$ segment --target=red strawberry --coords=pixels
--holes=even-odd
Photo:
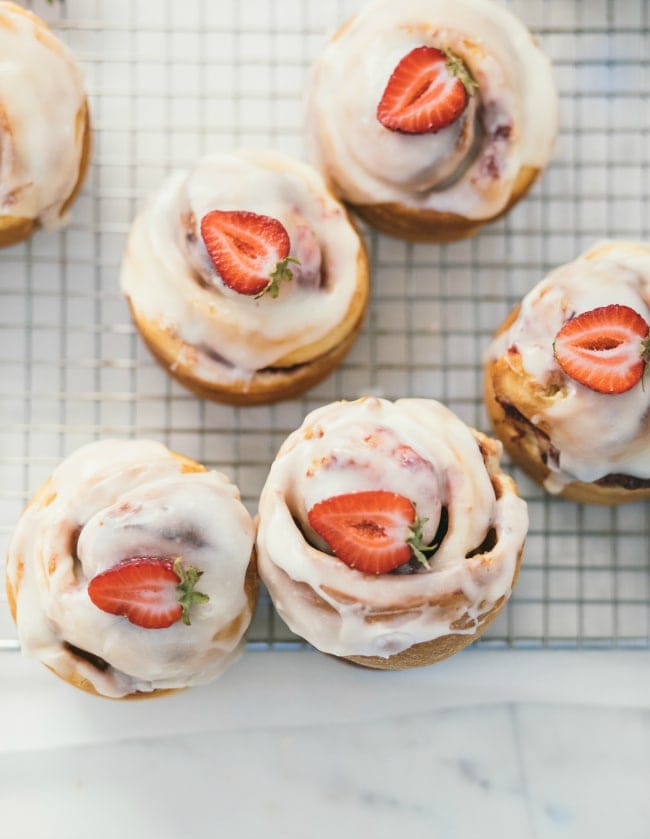
[[[641,380],[645,367],[650,361],[650,342],[648,335],[650,328],[642,316],[628,306],[613,304],[588,311],[568,320],[559,331],[554,342],[554,352],[557,362],[567,375],[589,388],[600,393],[617,394],[631,389]]]
[[[425,520],[417,519],[414,505],[406,497],[387,491],[380,490],[351,493],[332,497],[316,503],[307,514],[311,526],[327,543],[338,558],[351,567],[368,574],[384,574],[406,563],[414,556],[428,568],[428,563],[422,551],[428,549],[421,543],[421,527]]]
[[[390,78],[377,109],[377,120],[389,130],[412,134],[434,133],[454,123],[461,115],[465,109],[476,83],[462,61],[451,53],[433,47],[421,46],[414,49],[401,59]]]
[[[213,210],[203,217],[201,223],[201,234],[208,253],[224,284],[240,294],[260,296],[267,292],[273,297],[278,297],[280,282],[292,279],[292,273],[288,266],[289,262],[298,263],[295,259],[289,257],[290,245],[289,235],[281,222],[274,218],[246,211],[229,211]]]
[[[137,557],[124,561],[93,578],[88,585],[88,593],[92,602],[100,609],[111,614],[124,616],[132,623],[145,628],[153,629],[166,628],[181,619],[186,626],[190,624],[189,611],[193,603],[206,603],[210,598],[205,594],[193,590],[202,572],[191,566],[186,569],[182,567],[181,560],[161,559],[149,557]]]

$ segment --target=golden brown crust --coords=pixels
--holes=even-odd
[[[481,227],[502,217],[519,201],[532,186],[540,173],[540,169],[527,166],[521,168],[514,183],[510,199],[504,209],[492,217],[479,220],[471,219],[455,214],[414,208],[408,205],[396,202],[371,204],[348,204],[360,217],[377,230],[398,238],[417,243],[444,243],[459,240],[476,234]],[[336,194],[341,194],[341,190],[335,189]]]
[[[185,346],[180,338],[156,323],[146,320],[137,313],[129,300],[133,320],[149,350],[164,369],[185,387],[203,398],[235,405],[249,405],[264,404],[292,398],[317,384],[337,367],[351,348],[363,325],[369,294],[369,264],[365,247],[361,238],[357,265],[356,287],[344,319],[329,333],[321,339],[300,350],[300,356],[295,352],[280,360],[274,368],[256,373],[249,382],[239,381],[225,384],[209,383],[197,376],[191,364],[181,360]],[[304,359],[297,363],[297,357]],[[311,354],[306,356],[305,349]]]
[[[83,134],[82,156],[81,157],[78,177],[74,187],[61,209],[60,216],[63,216],[79,193],[86,175],[90,161],[92,145],[92,134],[87,100],[79,113],[77,119],[82,126]],[[37,220],[8,215],[0,216],[0,248],[16,244],[30,237],[38,225]]]
[[[15,624],[16,621],[16,595],[17,593],[10,584],[8,576],[6,574],[5,579],[5,589],[7,597],[10,613]]]
[[[75,132],[82,135],[82,148],[77,179],[75,185],[62,206],[60,213],[61,218],[65,214],[81,189],[87,173],[90,161],[92,148],[92,133],[88,102],[86,98],[82,107],[77,114],[76,119]],[[22,217],[3,214],[0,218],[0,247],[14,245],[29,238],[38,226],[38,220]],[[59,42],[40,18],[28,11],[8,2],[12,12],[26,16],[38,26],[41,39],[47,48],[54,49],[60,48]]]
[[[98,692],[89,680],[84,677],[79,671],[73,671],[69,674],[63,675],[50,666],[44,665],[52,672],[64,681],[86,692],[104,699],[128,700],[153,698],[175,693],[185,690],[185,688],[156,689],[150,692],[137,692],[121,697],[108,697]],[[253,546],[244,581],[244,589],[251,615],[254,611],[259,593],[259,577],[257,571],[257,558],[255,545]],[[36,505],[44,507],[49,505],[57,497],[50,478],[36,492],[28,502],[25,508]],[[181,472],[186,473],[207,471],[205,466],[181,454],[171,451],[172,455],[182,463]],[[17,611],[16,603],[19,585],[15,590],[11,585],[7,573],[5,579],[5,585],[10,613],[15,624]]]
[[[45,33],[51,38],[53,37],[44,21],[31,11],[23,8],[15,3],[8,0],[5,2],[0,3],[0,6],[4,6],[7,10],[13,14],[20,15],[30,20],[37,28]],[[4,27],[14,30],[16,28],[10,18],[4,21]]]
[[[537,417],[557,398],[562,389],[553,386],[543,387],[531,376],[524,371],[517,356],[509,361],[503,358],[498,358],[487,363],[485,368],[484,395],[487,412],[495,434],[501,441],[512,460],[536,482],[542,486],[551,473],[545,462],[547,448],[543,435],[552,436],[552,428],[543,422],[538,422],[537,426],[542,436],[536,433],[533,425],[505,412],[504,404],[512,405],[525,418]],[[558,496],[575,502],[605,505],[615,505],[643,500],[650,498],[650,488],[629,489],[619,486],[603,486],[593,483],[574,481],[565,486]],[[497,336],[506,330],[516,320],[519,310],[517,305],[512,311],[497,332]]]
[[[34,220],[20,217],[10,216],[0,216],[0,247],[9,246],[20,242],[30,237],[34,231],[35,225]]]
[[[75,671],[65,677],[48,665],[44,666],[62,680],[83,691],[103,699],[108,699],[115,701],[133,700],[155,698],[179,692],[186,688],[160,689],[149,692],[137,692],[121,697],[108,697],[98,692],[94,687],[91,682],[84,677],[78,672]]]
[[[77,115],[77,130],[82,130],[82,150],[77,180],[71,192],[63,206],[60,215],[62,216],[67,212],[71,205],[78,195],[83,185],[89,167],[92,151],[92,131],[88,101],[86,98],[83,108]]]
[[[17,609],[17,599],[23,574],[24,562],[24,557],[17,564],[18,570],[16,584],[15,588],[11,586],[8,574],[5,574],[5,587],[11,616],[15,624],[16,621]],[[48,479],[34,494],[26,504],[25,509],[33,506],[40,507],[47,507],[56,497],[56,492],[53,487],[52,480]]]

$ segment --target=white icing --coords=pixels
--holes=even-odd
[[[273,464],[259,503],[258,566],[276,607],[290,628],[322,651],[342,656],[363,655],[387,657],[416,644],[453,633],[475,633],[481,615],[510,593],[518,557],[529,524],[525,504],[506,481],[498,500],[476,439],[471,430],[439,402],[406,398],[393,403],[378,398],[364,398],[353,403],[337,402],[310,413],[299,429],[287,438]],[[337,495],[379,488],[400,494],[414,502],[418,516],[429,518],[423,531],[426,541],[435,535],[443,506],[448,512],[448,531],[431,561],[431,570],[409,575],[368,575],[352,569],[329,553],[308,524],[307,513],[317,501]],[[330,612],[314,607],[292,583],[304,583],[336,611]],[[498,536],[494,548],[469,559],[465,557],[482,543],[491,527]],[[430,605],[430,601],[460,592],[467,599],[457,608]],[[455,629],[451,624],[468,613],[471,620],[468,626]],[[406,610],[403,615],[379,619],[376,614]],[[501,445],[490,442],[498,454]]]
[[[150,441],[109,441],[87,444],[64,461],[52,474],[51,487],[57,497],[48,505],[33,504],[24,511],[10,545],[7,566],[8,578],[17,595],[17,623],[22,649],[64,676],[80,671],[101,694],[112,697],[206,683],[221,673],[239,654],[241,637],[252,617],[243,584],[254,541],[253,521],[239,500],[238,490],[217,472],[182,472],[182,463],[161,444]],[[191,627],[179,622],[166,629],[145,629],[95,607],[86,591],[90,579],[126,559],[141,556],[168,558],[182,557],[183,563],[203,571],[196,589],[210,595],[207,603],[191,607]],[[104,673],[72,654],[63,645],[64,641],[104,659],[111,665]],[[219,633],[240,615],[242,627],[238,636],[219,637]],[[20,562],[24,562],[23,580],[18,584]],[[79,529],[76,556],[72,544]]]
[[[650,388],[640,383],[625,393],[614,395],[597,393],[563,374],[553,355],[553,340],[564,323],[571,316],[599,307],[616,304],[629,306],[650,323],[650,246],[620,242],[596,246],[573,262],[555,269],[523,299],[518,317],[509,329],[496,338],[487,354],[490,359],[508,356],[508,347],[518,349],[524,370],[542,384],[560,376],[564,387],[557,394],[551,404],[529,419],[535,424],[549,423],[551,443],[559,450],[559,467],[549,458],[548,467],[552,471],[546,483],[548,491],[559,492],[571,480],[591,482],[613,472],[650,479],[650,440],[648,434],[648,421],[650,414]]]
[[[77,118],[84,106],[85,96],[80,72],[70,51],[37,19],[10,3],[0,3],[0,214],[39,220],[45,227],[52,228],[61,224],[61,209],[73,190],[78,179],[83,145],[83,126],[77,126]]]
[[[357,262],[362,245],[342,206],[328,192],[319,175],[310,167],[274,153],[243,152],[205,156],[189,174],[179,173],[171,177],[134,222],[122,267],[121,286],[138,314],[176,333],[186,345],[186,361],[194,360],[196,375],[209,383],[250,379],[256,371],[272,365],[288,354],[322,338],[341,322],[348,310],[357,284]],[[224,285],[211,262],[200,235],[200,220],[212,209],[249,211],[274,217],[284,224],[291,239],[290,255],[300,260],[292,281],[283,284],[276,300],[267,295],[259,299],[236,293]],[[325,282],[320,286],[320,262],[324,266]],[[194,232],[191,242],[186,239],[185,229]]]
[[[308,133],[316,163],[345,199],[358,204],[398,202],[414,208],[456,213],[471,219],[489,218],[504,209],[511,195],[514,180],[521,167],[543,168],[550,160],[557,132],[558,103],[549,63],[523,24],[507,9],[489,0],[372,0],[326,48],[315,67],[308,102]],[[465,119],[474,124],[475,116],[483,125],[470,125],[470,134],[478,134],[474,149],[460,149],[466,156],[467,168],[453,184],[442,183],[458,165],[458,138],[464,120],[436,133],[409,135],[385,129],[376,118],[376,109],[390,76],[402,57],[422,44],[450,50],[465,61],[479,85],[480,108],[466,110]],[[507,138],[496,129],[510,128]]]

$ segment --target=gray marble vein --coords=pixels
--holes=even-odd
[[[566,839],[648,839],[650,819],[650,712],[537,704],[500,704],[412,714],[406,706],[401,713],[362,723],[329,723],[157,737],[110,744],[0,755],[0,803],[5,835],[17,839],[173,838],[206,832],[235,839],[324,839],[371,836],[375,839],[432,839]]]

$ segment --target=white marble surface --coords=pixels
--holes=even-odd
[[[0,664],[4,706],[0,728],[0,835],[18,839],[191,838],[204,830],[233,839],[259,837],[314,839],[329,837],[408,837],[548,839],[563,837],[649,839],[650,814],[650,653],[468,652],[433,668],[402,673],[375,673],[348,666],[314,653],[250,653],[216,684],[151,702],[111,703],[81,694],[17,655],[4,656]]]

